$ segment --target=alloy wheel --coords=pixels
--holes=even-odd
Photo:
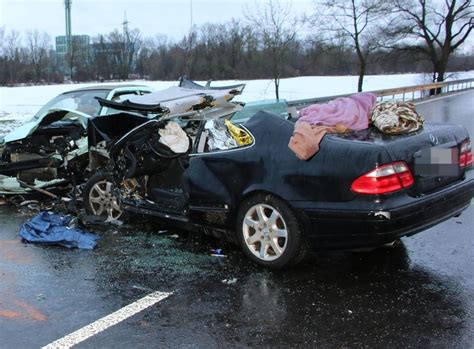
[[[256,204],[249,209],[244,216],[243,225],[243,235],[244,241],[250,252],[262,261],[272,261],[277,259],[282,256],[287,246],[288,240],[288,232],[286,224],[280,212],[275,208],[266,204]]]
[[[113,192],[113,184],[105,179],[94,184],[91,189],[89,193],[89,201],[93,214],[99,216],[107,216],[107,220],[115,220],[119,218],[122,214],[122,210],[118,201],[116,197]]]

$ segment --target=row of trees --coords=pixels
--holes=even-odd
[[[439,82],[444,81],[451,55],[466,41],[474,27],[474,7],[470,0],[342,0],[328,0],[321,6],[323,15],[330,20],[320,21],[321,14],[312,19],[321,23],[320,27],[332,37],[340,37],[347,41],[357,54],[359,70],[359,79],[358,90],[362,90],[364,76],[368,66],[378,57],[374,54],[388,48],[400,52],[406,52],[412,55],[414,59],[422,59],[430,62],[433,82]]]
[[[22,82],[38,82],[42,81],[55,82],[61,82],[64,78],[58,72],[53,51],[51,45],[51,39],[48,34],[35,31],[28,31],[23,39],[18,31],[5,32],[4,28],[0,28],[0,85],[14,84]]]
[[[49,35],[35,31],[27,33],[23,39],[15,30],[8,33],[0,28],[0,84],[13,84],[21,82],[56,82],[62,79],[61,64],[66,65],[71,79],[78,81],[141,78],[173,80],[184,73],[195,79],[240,79],[273,78],[276,96],[279,97],[279,82],[282,77],[313,75],[359,74],[358,90],[363,90],[363,77],[368,73],[432,72],[434,81],[443,81],[448,70],[461,70],[474,69],[474,54],[455,54],[472,32],[474,12],[471,0],[325,0],[321,3],[315,3],[315,15],[298,18],[292,15],[291,6],[278,0],[270,1],[247,12],[244,20],[220,24],[207,24],[191,28],[190,33],[178,41],[173,41],[164,36],[143,39],[138,29],[116,30],[107,35],[100,35],[93,39],[89,48],[74,40],[64,62],[58,62]]]

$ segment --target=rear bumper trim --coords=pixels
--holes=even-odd
[[[416,199],[410,198],[410,202],[402,206],[394,207],[387,205],[383,209],[370,211],[338,210],[326,210],[319,208],[313,208],[307,205],[299,208],[302,212],[302,219],[307,237],[315,243],[316,247],[326,248],[375,247],[388,243],[401,237],[415,234],[459,214],[469,206],[474,195],[474,179],[470,178],[449,186],[442,190]]]

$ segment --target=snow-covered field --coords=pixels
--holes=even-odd
[[[0,133],[29,119],[41,106],[60,93],[87,86],[97,85],[97,83],[86,83],[84,84],[70,84],[22,87],[0,87]],[[280,86],[280,97],[289,100],[329,96],[356,92],[358,76],[312,76],[282,79]],[[396,75],[380,75],[366,76],[364,82],[364,90],[367,91],[430,83],[430,76],[422,74],[398,74]],[[246,102],[257,100],[274,98],[274,89],[272,80],[258,80],[240,81],[213,81],[213,85],[219,85],[234,84],[243,82],[247,84],[243,94],[237,99]],[[128,81],[119,84],[141,84],[150,86],[158,90],[177,85],[177,81]],[[452,74],[450,79],[454,80],[474,77],[474,71]]]

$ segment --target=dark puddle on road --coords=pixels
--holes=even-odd
[[[469,307],[457,284],[448,278],[441,278],[422,268],[411,266],[403,247],[395,251],[380,251],[363,255],[345,254],[311,257],[302,266],[290,270],[277,272],[241,267],[238,272],[232,270],[232,276],[238,278],[237,285],[223,285],[216,280],[200,283],[185,299],[187,319],[182,319],[182,312],[169,311],[149,319],[150,322],[158,321],[165,326],[203,321],[202,310],[213,309],[212,315],[205,320],[206,327],[214,338],[233,345],[272,347],[276,346],[371,347],[390,347],[409,346],[424,347],[439,346],[443,347],[464,346],[472,340],[470,330],[472,318],[466,313]],[[169,309],[181,308],[180,304],[171,303]],[[191,306],[194,299],[200,304]],[[162,314],[167,322],[160,320]]]

